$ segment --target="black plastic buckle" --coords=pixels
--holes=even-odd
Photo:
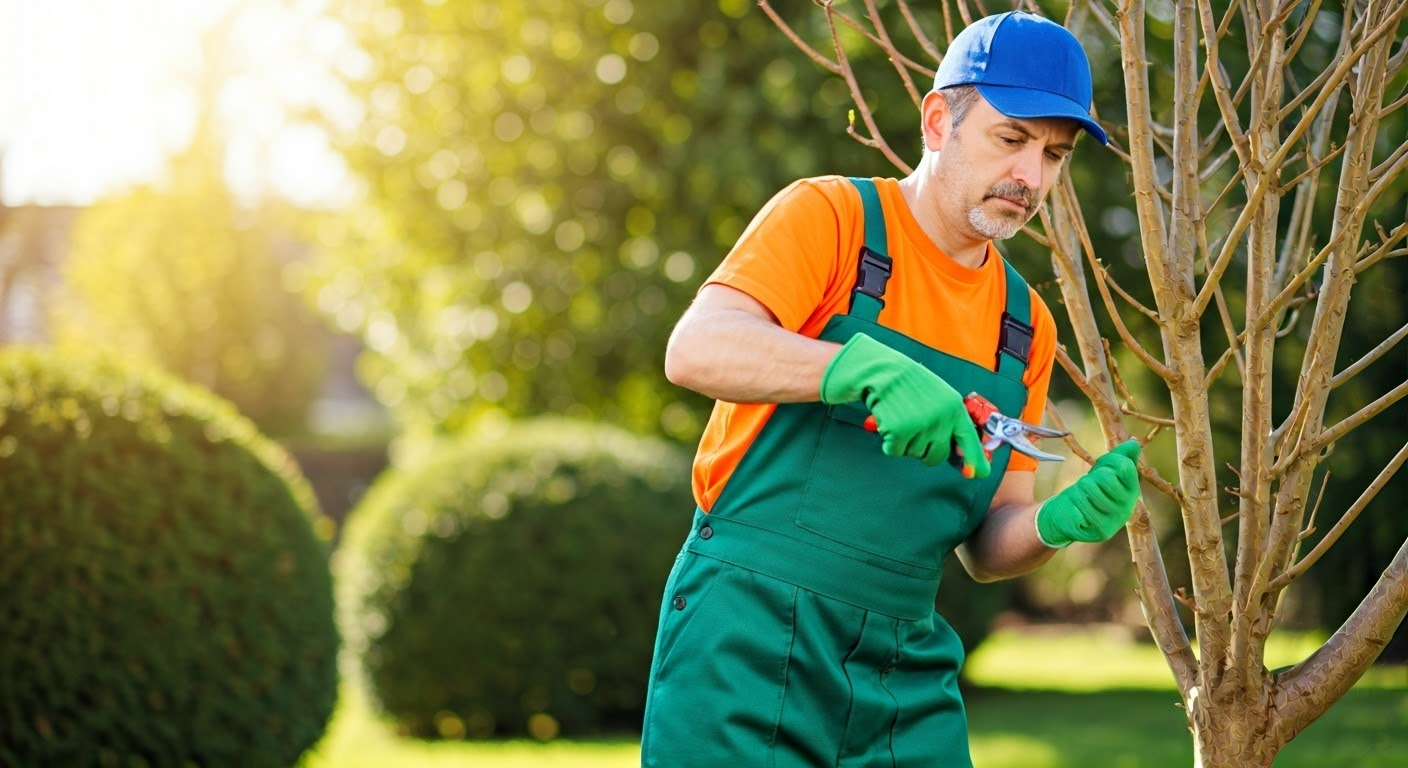
[[[860,253],[860,260],[858,268],[858,274],[855,290],[877,299],[882,299],[892,272],[892,260],[887,256],[875,252],[868,248],[863,246]]]
[[[1009,354],[1021,361],[1024,366],[1028,363],[1032,343],[1033,333],[1032,326],[1017,320],[1005,311],[1002,316],[1002,322],[998,353],[999,361],[1003,353]]]

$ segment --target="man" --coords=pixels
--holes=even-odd
[[[1065,28],[1033,15],[1016,12],[980,19],[955,38],[921,107],[924,156],[914,172],[903,180],[821,177],[791,184],[762,210],[680,320],[666,351],[669,380],[718,399],[694,463],[695,522],[666,585],[643,731],[642,764],[662,767],[827,766],[970,766],[966,719],[956,681],[963,658],[961,641],[933,609],[941,565],[954,549],[973,578],[986,582],[1029,572],[1072,541],[1103,542],[1125,525],[1138,498],[1137,441],[1117,446],[1072,485],[1039,506],[1034,500],[1034,461],[1003,446],[986,458],[961,396],[976,390],[1007,414],[1041,422],[1056,343],[1051,314],[990,242],[1012,236],[1034,215],[1083,130],[1104,144],[1107,136],[1090,115],[1091,79],[1085,52]],[[963,471],[947,461],[956,445]],[[879,432],[862,427],[871,415]]]

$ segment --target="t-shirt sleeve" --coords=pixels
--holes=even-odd
[[[1027,369],[1022,379],[1028,388],[1028,399],[1020,417],[1024,422],[1041,425],[1044,417],[1053,365],[1056,343],[1055,323],[1049,309],[1033,290],[1031,300],[1033,323],[1033,341]],[[1038,465],[1038,460],[1013,451],[1008,464],[1008,471],[1034,471]]]
[[[805,179],[793,183],[778,193],[761,209],[732,249],[704,284],[723,284],[746,293],[769,309],[785,329],[797,332],[823,301],[838,272],[838,255],[841,251],[841,219],[831,198],[812,180]]]

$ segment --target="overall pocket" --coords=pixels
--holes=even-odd
[[[864,560],[915,576],[930,577],[938,574],[945,557],[971,529],[968,517],[976,495],[976,485],[965,481],[957,469],[946,464],[932,467],[910,457],[885,456],[880,435],[863,429],[868,410],[856,403],[831,407],[819,427],[818,443],[796,515],[797,526],[864,554]]]

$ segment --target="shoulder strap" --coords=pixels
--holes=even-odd
[[[1033,331],[1030,321],[1030,298],[1028,285],[1011,264],[1004,260],[1006,289],[1006,307],[1002,316],[997,357],[997,373],[1020,381],[1029,362]]]
[[[884,304],[883,297],[887,283],[893,268],[892,260],[887,254],[887,235],[883,209],[875,183],[872,179],[853,177],[849,179],[859,192],[864,209],[864,244],[859,255],[856,280],[849,314],[875,323]]]

